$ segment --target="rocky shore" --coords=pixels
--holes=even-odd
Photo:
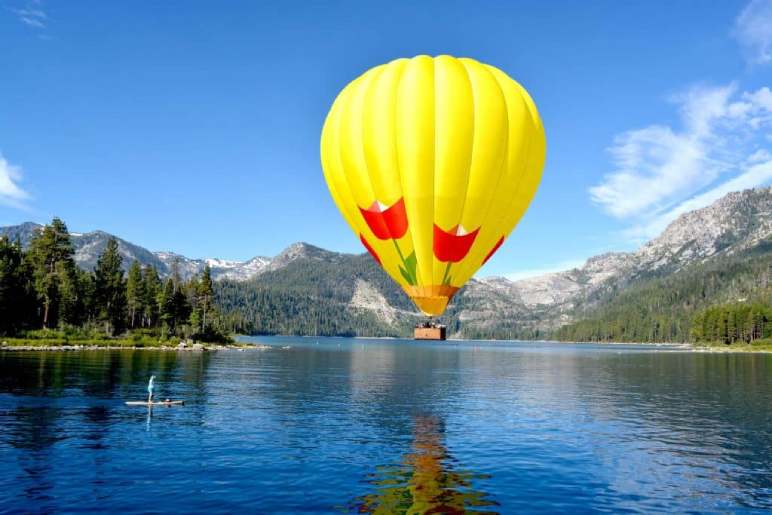
[[[125,345],[84,343],[80,344],[50,344],[43,342],[32,344],[10,344],[6,341],[0,341],[0,351],[73,351],[96,350],[154,350],[182,352],[240,351],[268,350],[271,346],[259,344],[230,344],[226,345],[220,344],[188,343],[182,342],[177,345],[133,345],[129,343]]]

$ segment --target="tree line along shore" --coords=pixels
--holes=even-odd
[[[153,266],[142,267],[137,261],[132,262],[126,274],[122,268],[123,262],[116,239],[110,239],[98,259],[93,271],[82,270],[75,263],[73,246],[65,222],[56,217],[35,235],[25,250],[19,242],[0,236],[0,339],[7,346],[64,346],[81,345],[111,347],[168,347],[193,346],[197,341],[212,344],[231,344],[227,321],[213,304],[213,283],[208,265],[199,275],[183,281],[175,264],[169,277],[163,280]]]
[[[259,281],[213,281],[208,266],[191,278],[183,280],[176,263],[165,278],[154,267],[132,262],[126,271],[115,239],[108,241],[93,270],[87,271],[76,266],[73,245],[66,224],[56,217],[23,245],[0,236],[0,345],[19,346],[179,347],[180,343],[232,344],[231,334],[259,334],[409,337],[415,317],[405,317],[386,327],[369,311],[348,309],[353,281],[340,281],[341,272],[361,276],[387,294],[389,302],[409,310],[400,292],[389,288],[389,279],[364,256],[350,256],[345,264],[314,260],[298,261],[277,272],[264,274]],[[467,339],[520,339],[598,342],[671,342],[727,350],[772,351],[772,290],[768,279],[772,265],[772,252],[727,258],[705,265],[698,265],[670,276],[640,281],[598,300],[596,310],[573,314],[579,320],[551,331],[527,332],[518,327],[518,317],[499,319],[501,326],[483,330],[460,322],[460,314],[468,300],[459,295],[445,321],[451,333]]]
[[[757,350],[772,351],[772,311],[766,304],[759,302],[739,302],[715,305],[696,311],[690,319],[672,321],[668,319],[650,321],[645,317],[630,316],[622,321],[616,320],[592,319],[578,322],[558,330],[557,334],[562,341],[619,342],[630,341],[630,336],[647,331],[665,331],[669,324],[680,322],[687,325],[688,339],[683,343],[689,343],[697,347],[722,348],[726,350]],[[677,340],[653,337],[647,334],[632,341],[647,342],[672,342]]]

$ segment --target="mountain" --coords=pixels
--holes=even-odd
[[[674,272],[631,281],[623,287],[608,289],[591,302],[576,310],[574,320],[552,332],[552,337],[563,340],[584,341],[682,342],[692,340],[693,328],[699,334],[713,333],[715,339],[722,338],[730,341],[746,337],[737,330],[746,331],[752,323],[760,334],[769,334],[764,328],[772,318],[772,238],[767,238],[754,247],[729,254],[719,254],[681,268]],[[705,322],[705,310],[712,310],[713,327],[706,330],[704,325],[695,327],[695,320]],[[750,307],[762,318],[748,321]],[[723,321],[714,317],[724,317]]]
[[[582,267],[513,282],[502,278],[486,278],[472,284],[467,290],[481,290],[474,293],[475,297],[487,299],[511,299],[512,304],[500,303],[495,308],[505,311],[507,317],[517,317],[520,334],[538,335],[585,316],[588,310],[596,309],[613,294],[633,284],[671,275],[690,267],[742,255],[761,245],[772,236],[772,187],[730,193],[709,206],[679,216],[660,235],[633,252],[614,252],[591,257]],[[501,324],[490,316],[490,310],[469,308],[461,319],[471,321],[482,330],[491,329]]]
[[[710,292],[715,298],[692,299],[690,305],[672,316],[680,319],[709,302],[735,299],[758,270],[747,263],[762,263],[759,256],[767,256],[767,247],[772,231],[772,189],[764,188],[730,194],[705,208],[682,215],[668,226],[662,234],[633,252],[608,253],[590,258],[581,268],[515,281],[500,277],[473,279],[456,296],[442,319],[454,334],[468,337],[535,338],[554,336],[557,329],[603,314],[603,310],[614,305],[623,292],[638,292],[645,298],[657,298],[657,306],[668,306],[674,297],[672,290]],[[304,247],[287,251],[298,258],[292,264],[265,271],[262,275],[241,283],[225,282],[220,285],[220,303],[228,309],[243,312],[255,332],[317,334],[326,319],[343,323],[335,327],[346,334],[405,335],[419,318],[414,308],[394,283],[386,278],[367,256],[342,255]],[[324,314],[316,314],[313,326],[298,320],[291,310],[298,309],[305,316],[320,305]],[[356,328],[350,313],[366,314],[369,318],[368,326]],[[266,303],[260,308],[246,307],[244,299]],[[285,313],[278,324],[276,316],[265,316],[265,312]],[[672,335],[683,337],[685,328]],[[710,281],[717,286],[705,285],[702,281]]]
[[[589,259],[579,268],[516,281],[497,276],[472,280],[457,294],[443,318],[452,334],[470,337],[538,338],[552,335],[562,326],[566,337],[571,337],[570,327],[585,321],[620,324],[622,314],[629,319],[631,306],[654,317],[662,314],[650,307],[637,304],[636,296],[652,300],[660,310],[673,308],[674,298],[687,303],[670,313],[679,320],[713,298],[728,301],[740,295],[754,294],[754,278],[772,250],[772,187],[731,193],[707,207],[681,215],[659,235],[634,252],[606,253]],[[192,259],[169,252],[152,252],[118,238],[125,267],[135,258],[145,265],[154,265],[162,275],[169,274],[175,261],[183,277],[199,272],[208,263],[216,280],[216,301],[223,310],[240,315],[243,331],[290,334],[405,335],[420,317],[400,288],[365,254],[356,255],[333,252],[304,243],[295,243],[273,258],[259,257],[243,262],[214,259]],[[110,235],[100,231],[72,235],[78,265],[90,270]],[[27,223],[0,229],[1,233],[28,243],[39,225]],[[671,334],[684,335],[683,328]]]
[[[162,276],[169,276],[176,262],[181,276],[186,279],[202,271],[205,265],[209,264],[214,279],[246,280],[259,274],[266,270],[271,262],[270,258],[258,256],[243,262],[218,259],[194,259],[170,252],[153,252],[103,231],[98,230],[86,233],[71,233],[71,238],[75,251],[74,259],[79,266],[86,270],[92,270],[99,256],[104,250],[109,239],[115,237],[118,243],[119,251],[123,258],[123,266],[126,271],[133,261],[137,260],[144,266],[154,266]],[[43,226],[32,222],[26,222],[15,226],[0,227],[0,236],[6,236],[13,240],[19,239],[25,249],[38,231],[42,230]]]

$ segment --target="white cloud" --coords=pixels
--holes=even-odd
[[[20,208],[25,207],[24,202],[29,199],[29,194],[21,188],[18,184],[21,178],[21,169],[11,164],[0,154],[0,205],[5,205]]]
[[[633,227],[625,233],[635,241],[654,236],[681,213],[704,206],[730,191],[762,185],[770,181],[767,165],[771,163],[770,138],[772,131],[772,92],[767,86],[752,92],[738,93],[736,84],[717,87],[697,86],[671,99],[678,107],[680,127],[676,128],[665,125],[654,125],[626,132],[616,137],[610,151],[614,171],[606,175],[600,183],[589,190],[592,201],[614,217],[631,221]]]
[[[772,63],[772,0],[752,0],[741,12],[735,22],[733,34],[743,48],[747,59],[750,63],[763,65]]]
[[[728,193],[756,187],[772,182],[772,157],[767,152],[767,161],[750,167],[743,173],[705,192],[695,196],[681,203],[669,211],[654,218],[641,225],[635,226],[625,232],[628,237],[634,240],[647,240],[660,234],[668,225],[682,214],[708,206]]]
[[[674,133],[670,127],[662,126],[651,126],[646,128],[627,132],[615,138],[613,147],[609,149],[617,169],[605,177],[602,183],[590,189],[591,198],[595,203],[599,204],[610,214],[618,218],[633,216],[650,209],[660,207],[673,196],[692,186],[696,182],[702,180],[705,170],[704,150],[700,141],[688,135]],[[711,175],[716,172],[710,170]]]
[[[537,268],[521,270],[505,274],[505,277],[511,281],[516,281],[541,276],[547,274],[565,271],[580,267],[584,264],[586,260],[582,259],[580,260],[567,260],[548,266]]]
[[[772,154],[765,149],[759,149],[749,156],[747,160],[749,164],[752,164],[772,160]]]
[[[31,27],[39,29],[45,29],[48,18],[47,14],[43,9],[40,0],[31,0],[26,3],[24,7],[11,9],[23,23]]]

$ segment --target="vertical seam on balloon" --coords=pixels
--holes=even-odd
[[[392,129],[393,133],[391,139],[396,165],[396,173],[398,180],[400,191],[400,196],[404,203],[405,193],[405,189],[403,184],[400,164],[399,147],[397,143],[397,135],[399,131],[397,125],[397,111],[399,103],[399,86],[404,74],[404,69],[407,65],[406,63],[401,65],[396,71],[396,79],[392,87],[394,88],[393,95],[393,102],[391,103]],[[413,249],[413,253],[415,253],[416,244],[414,238],[415,232],[413,223],[408,219],[408,229],[409,236]],[[416,265],[416,284],[420,283],[418,267]],[[400,59],[389,62],[389,66],[394,66]]]
[[[434,190],[434,172],[437,165],[435,142],[437,131],[437,122],[436,118],[437,114],[437,99],[435,77],[437,70],[435,63],[435,57],[429,57],[429,60],[432,64],[432,86],[430,89],[432,96],[432,135],[432,163],[431,170],[432,174],[431,179],[432,191],[428,196],[432,199],[431,204],[431,213],[432,227],[427,229],[432,236],[432,242],[430,255],[432,260],[429,266],[429,277],[425,277],[419,282],[431,286],[434,282]],[[415,238],[419,231],[410,234],[413,240],[414,251],[417,247]],[[417,266],[416,271],[421,270]]]
[[[351,190],[351,186],[346,175],[340,154],[340,129],[341,119],[340,112],[346,104],[341,100],[341,105],[336,107],[338,112],[334,120],[335,124],[329,130],[334,133],[338,144],[334,145],[335,156],[340,174],[348,190],[345,195],[338,192],[342,199],[347,195],[349,199],[356,204],[356,200]],[[361,237],[361,231],[357,228],[358,224],[354,226],[356,213],[355,214],[352,209],[351,219],[352,227]],[[332,183],[328,182],[329,186],[334,187],[337,192],[339,190],[332,180]],[[332,109],[336,109],[335,102]]]
[[[344,161],[341,154],[342,152],[342,145],[338,144],[336,147],[336,151],[342,172],[343,180],[347,186],[350,194],[351,199],[357,207],[358,211],[358,204],[356,197],[353,193],[353,189],[347,173],[345,169]],[[340,133],[342,122],[344,115],[347,115],[350,108],[351,99],[350,98],[350,91],[348,95],[345,99],[345,101],[341,107],[341,113],[336,120],[337,124],[335,128],[339,143],[341,140],[341,135]],[[371,194],[372,192],[372,185],[371,187]]]
[[[524,147],[525,153],[525,162],[523,168],[523,172],[520,176],[517,184],[513,192],[513,199],[517,198],[523,184],[525,177],[530,169],[534,157],[531,151],[534,143],[538,137],[540,126],[539,120],[534,117],[534,113],[532,113],[527,101],[523,98],[523,94],[527,93],[518,83],[518,93],[521,100],[525,105],[525,108],[533,124],[534,131],[529,131],[529,135],[527,143]],[[521,219],[529,207],[527,204],[520,217]],[[499,79],[494,73],[494,76],[500,85]],[[516,226],[520,219],[514,222]],[[538,182],[537,187],[534,191],[534,196],[538,187]],[[510,231],[514,230],[514,225]],[[543,173],[540,169],[539,174]]]
[[[393,102],[391,103],[392,129],[391,141],[395,158],[396,170],[400,191],[400,196],[404,202],[405,190],[402,181],[402,177],[400,165],[399,147],[397,143],[397,136],[398,132],[397,121],[397,115],[396,113],[398,106],[399,85],[402,79],[405,64],[396,71],[396,79],[393,85]],[[413,248],[413,252],[415,252],[415,242],[413,238],[414,232],[414,227],[408,218],[408,230]],[[395,60],[390,62],[388,66],[392,66],[399,60]],[[416,266],[416,282],[418,282],[418,269]]]
[[[431,285],[434,280],[434,247],[433,237],[434,231],[433,227],[436,213],[435,207],[436,189],[435,185],[436,167],[437,160],[436,158],[437,110],[436,77],[436,57],[430,57],[432,65],[432,82],[430,90],[432,97],[432,115],[430,118],[432,121],[432,131],[433,135],[432,142],[432,165],[431,167],[432,175],[430,183],[432,188],[430,198],[433,199],[431,203],[431,215],[432,227],[429,229],[432,236],[430,272],[430,276],[427,282]]]
[[[334,154],[337,169],[342,177],[347,191],[343,191],[339,188],[334,179],[327,184],[337,192],[338,196],[344,200],[343,206],[349,202],[344,202],[346,198],[356,204],[355,198],[351,190],[350,184],[348,182],[339,152],[337,150]],[[344,218],[350,217],[350,224],[359,237],[363,236],[360,228],[362,224],[355,218],[359,214],[357,209],[343,207],[343,211],[349,214],[344,213]],[[335,134],[337,142],[334,148],[339,149],[340,133],[339,129],[341,117],[339,113],[343,110],[340,105],[336,107],[334,102],[333,108],[336,112],[335,123],[330,129],[330,133]]]
[[[534,137],[535,131],[528,131],[528,136],[526,142],[523,146],[524,164],[522,168],[523,172],[517,178],[517,182],[513,191],[512,198],[517,198],[517,195],[521,188],[532,158],[530,151],[535,139]],[[525,104],[525,108],[528,112],[528,116],[533,120],[533,118],[527,106]],[[500,87],[501,87],[501,83],[497,75],[493,74]],[[527,103],[525,101],[520,94],[519,98],[523,104]],[[507,100],[507,104],[509,108],[509,103]],[[519,95],[521,92],[517,91]]]
[[[432,222],[431,232],[432,238],[431,269],[431,277],[428,282],[429,286],[437,283],[434,276],[434,263],[437,258],[434,254],[434,226],[436,218],[437,206],[436,184],[437,172],[437,125],[438,127],[437,118],[438,109],[437,100],[437,57],[432,57],[433,79],[432,89],[433,97],[433,136],[432,140],[433,148],[433,161],[431,182],[432,186],[431,218]]]
[[[481,68],[492,77],[503,101],[506,114],[506,129],[503,133],[505,140],[505,148],[502,160],[498,168],[498,177],[494,187],[494,191],[498,191],[499,186],[505,175],[508,167],[510,144],[511,144],[510,131],[509,104],[507,97],[496,75],[489,70],[484,64]],[[481,227],[486,224],[494,203],[495,193],[486,209],[481,221]],[[475,271],[482,265],[478,265],[474,269]],[[469,264],[470,269],[475,265]],[[473,271],[470,278],[474,273]]]
[[[370,167],[367,158],[365,135],[365,125],[364,121],[366,113],[367,107],[369,105],[368,98],[371,92],[371,88],[376,87],[378,81],[386,70],[386,66],[383,66],[373,72],[367,83],[362,86],[363,90],[363,108],[360,114],[361,118],[361,124],[362,136],[361,140],[363,161],[365,169],[365,175],[374,199],[378,202],[378,196],[375,189]],[[394,236],[387,227],[389,236],[403,265],[407,266],[404,261],[404,257]],[[381,266],[386,273],[392,276],[382,263]],[[398,277],[391,276],[399,284]],[[402,197],[404,196],[404,192],[400,191]],[[402,189],[400,181],[400,190]]]
[[[471,181],[472,173],[472,169],[474,161],[475,142],[477,129],[476,117],[477,113],[477,106],[475,100],[475,87],[471,77],[470,72],[463,60],[459,60],[465,73],[470,86],[472,106],[472,132],[470,157],[468,167],[467,179],[458,223],[459,226],[463,219],[467,203],[467,198],[469,191],[469,185]],[[464,285],[462,284],[459,288]]]
[[[361,148],[363,159],[365,175],[374,199],[378,201],[375,189],[373,185],[373,180],[370,171],[370,167],[367,161],[367,154],[365,150],[365,126],[364,122],[366,110],[368,105],[367,98],[370,92],[370,89],[382,74],[385,68],[382,68],[374,71],[373,75],[363,87],[364,91],[363,92],[363,108],[360,114],[361,129],[362,133],[361,142],[362,148]],[[390,231],[387,227],[390,236],[392,236]],[[369,209],[370,206],[366,206],[365,209]]]
[[[397,136],[400,132],[397,123],[399,119],[397,112],[400,101],[400,85],[404,77],[404,68],[410,65],[406,63],[402,70],[400,70],[399,76],[395,86],[395,102],[393,103],[394,129],[394,133],[392,141],[394,142],[395,150],[397,157],[397,165],[403,198],[404,198],[405,190],[400,167],[401,162],[399,154],[399,146],[397,142]],[[409,225],[410,238],[413,248],[415,254],[418,247],[416,237],[419,231],[415,230],[416,226],[413,220]],[[420,267],[416,265],[416,280],[417,286],[426,282],[422,275]],[[408,60],[408,63],[413,61],[415,58]]]

